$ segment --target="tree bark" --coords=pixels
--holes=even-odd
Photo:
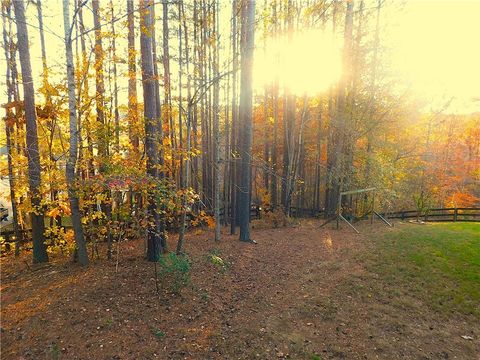
[[[213,76],[216,80],[213,86],[213,124],[214,146],[214,205],[215,227],[215,241],[220,241],[221,237],[220,206],[220,144],[219,121],[219,75],[219,50],[218,15],[218,2],[214,0],[214,33],[215,43],[213,59]]]
[[[120,127],[119,112],[118,105],[119,107],[118,98],[118,89],[117,68],[116,61],[117,63],[116,54],[116,36],[113,6],[113,0],[110,1],[111,9],[111,20],[112,42],[112,51],[113,73],[114,83],[113,96],[114,114],[115,136],[115,150],[118,154],[120,151]]]
[[[231,183],[230,188],[230,211],[231,217],[230,230],[230,234],[233,235],[236,233],[237,221],[237,201],[238,203],[237,175],[238,161],[237,163],[238,147],[238,117],[237,94],[237,83],[238,61],[238,50],[237,21],[238,17],[237,15],[238,5],[237,0],[233,0],[232,5],[232,53],[233,57],[232,66],[232,115],[231,138],[231,149],[229,158],[231,163],[230,166],[230,179]]]
[[[105,91],[103,69],[103,64],[104,56],[102,43],[101,26],[99,8],[99,0],[92,0],[92,4],[95,32],[95,47],[94,51],[95,59],[95,68],[96,92],[95,96],[96,100],[96,106],[97,120],[100,125],[100,129],[98,135],[98,151],[100,166],[100,173],[104,173],[106,168],[105,163],[108,152],[108,139],[105,121]]]
[[[48,255],[46,249],[44,233],[45,229],[43,209],[41,207],[41,195],[40,191],[41,179],[41,168],[38,144],[37,123],[35,108],[34,88],[31,67],[27,23],[26,23],[24,3],[23,0],[13,1],[17,30],[18,46],[22,73],[26,128],[26,149],[28,161],[28,176],[32,209],[31,214],[33,249],[33,262],[36,263],[48,262]]]
[[[84,237],[79,206],[79,200],[74,188],[77,178],[75,169],[77,160],[78,141],[77,113],[75,91],[75,82],[71,33],[70,19],[69,10],[69,0],[63,0],[63,8],[64,24],[67,70],[68,93],[70,144],[68,160],[66,166],[66,175],[68,186],[68,194],[71,210],[71,216],[77,250],[78,260],[81,265],[88,265],[88,257],[86,245]]]
[[[239,214],[240,236],[240,241],[251,241],[249,225],[250,217],[251,186],[252,136],[252,75],[254,44],[255,10],[255,0],[248,0],[243,3],[242,10],[242,31],[241,54],[241,82],[239,114],[239,118],[243,128],[242,135],[240,139],[240,175]]]
[[[156,106],[156,89],[154,68],[153,47],[153,21],[152,17],[153,5],[153,0],[141,0],[142,13],[141,18],[142,29],[140,37],[141,43],[141,57],[144,105],[145,131],[145,148],[147,159],[147,175],[152,179],[157,178],[157,126],[158,122]],[[158,261],[161,251],[161,233],[159,227],[159,221],[155,193],[150,189],[148,196],[148,214],[147,239],[147,259],[153,262]]]
[[[185,38],[186,65],[188,77],[187,78],[187,115],[186,123],[187,131],[186,136],[185,159],[183,168],[185,173],[181,177],[181,187],[183,191],[182,200],[182,213],[180,223],[179,236],[177,244],[177,252],[179,255],[182,251],[186,228],[187,211],[189,210],[187,201],[188,199],[186,192],[190,184],[190,179],[191,167],[190,163],[191,155],[191,133],[194,105],[192,102],[190,83],[189,58],[188,35],[184,9],[184,4],[182,0],[179,5],[180,18],[183,20],[183,31]]]
[[[159,77],[157,62],[155,18],[155,3],[153,2],[150,7],[151,9],[151,38],[152,44],[153,66],[154,75],[155,95],[155,104],[157,135],[156,141],[159,145],[157,159],[158,166],[157,177],[163,180],[169,175],[166,174],[164,154],[165,154],[164,144],[164,137],[162,115],[161,109]],[[167,250],[167,240],[165,230],[165,218],[156,213],[157,219],[162,253]],[[160,206],[160,210],[163,211],[163,206]]]
[[[19,227],[19,221],[16,194],[16,185],[14,177],[14,168],[12,160],[13,152],[12,136],[14,130],[15,116],[11,108],[6,108],[5,129],[7,152],[7,161],[11,203],[12,207],[12,217],[15,240],[15,257],[19,256],[20,252],[21,234]],[[5,58],[8,65],[6,69],[7,99],[9,104],[15,97],[15,75],[11,69],[10,64],[15,61],[14,56],[10,56],[10,48],[13,45],[7,33],[6,22],[6,18],[10,15],[11,9],[9,5],[7,9],[2,8],[3,32],[3,44],[5,52]]]
[[[139,142],[137,125],[138,121],[138,108],[136,78],[136,62],[135,39],[135,27],[134,4],[133,0],[127,0],[127,10],[128,14],[127,18],[128,28],[128,72],[129,76],[128,81],[128,108],[129,130],[129,138],[135,154],[137,154],[139,150]]]
[[[162,18],[163,32],[163,39],[162,43],[163,47],[163,54],[162,59],[164,70],[164,99],[166,120],[168,125],[172,158],[171,163],[171,169],[172,179],[175,179],[176,172],[175,157],[174,149],[176,149],[176,143],[172,109],[171,86],[170,56],[169,51],[169,34],[168,11],[168,1],[164,0],[162,3],[162,10],[163,14]]]

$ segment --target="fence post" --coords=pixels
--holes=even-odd
[[[458,210],[455,206],[454,213],[454,222],[458,221],[457,220],[458,214]]]

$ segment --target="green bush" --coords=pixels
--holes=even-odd
[[[158,262],[159,266],[159,275],[163,284],[169,286],[170,290],[175,293],[179,293],[182,289],[190,283],[190,272],[191,264],[189,259],[187,255],[178,255],[175,253],[169,253],[161,256]]]

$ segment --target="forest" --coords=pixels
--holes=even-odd
[[[297,283],[290,277],[306,265],[327,259],[329,280],[335,282],[335,262],[346,273],[354,272],[355,250],[365,261],[365,269],[388,272],[387,265],[372,255],[379,245],[387,259],[394,250],[416,261],[414,248],[384,247],[379,239],[407,236],[416,237],[415,225],[426,239],[439,238],[432,246],[445,246],[453,231],[465,235],[465,263],[474,278],[455,280],[476,290],[442,302],[469,319],[478,319],[480,299],[477,259],[480,251],[475,222],[480,220],[480,99],[478,89],[478,51],[453,45],[466,39],[450,38],[418,26],[418,40],[403,31],[411,24],[398,25],[399,19],[418,19],[401,14],[421,7],[418,18],[425,14],[455,17],[455,5],[411,3],[383,0],[1,0],[2,26],[0,160],[1,192],[2,312],[2,340],[8,358],[36,358],[46,354],[52,358],[232,358],[238,345],[238,358],[358,358],[376,353],[362,347],[359,333],[354,334],[354,344],[328,339],[325,349],[311,347],[317,340],[294,346],[292,338],[282,338],[288,349],[281,348],[273,334],[263,342],[251,340],[245,327],[236,330],[240,337],[222,348],[223,330],[214,329],[229,303],[260,303],[260,293],[242,295],[244,287],[276,290],[276,279],[286,287],[285,294],[294,304]],[[14,295],[44,304],[52,287],[59,291],[54,299],[68,299],[68,290],[82,276],[84,293],[91,282],[103,288],[94,300],[103,304],[107,297],[133,306],[104,281],[107,276],[118,286],[135,287],[133,275],[154,281],[152,300],[152,283],[141,283],[139,305],[160,299],[160,306],[175,307],[187,317],[198,311],[206,317],[218,294],[224,305],[214,305],[219,317],[202,327],[198,348],[168,338],[167,326],[143,331],[154,339],[134,350],[102,353],[74,341],[69,348],[46,334],[39,345],[33,333],[26,335],[32,351],[23,349],[10,336],[20,322],[31,322],[48,314],[13,301]],[[328,302],[319,305],[347,317],[348,307],[339,310],[333,303],[362,285],[344,283]],[[480,353],[478,345],[459,345],[444,353],[472,359]],[[446,221],[473,221],[472,225],[441,228],[426,222],[438,220],[435,215]],[[412,80],[397,69],[407,64],[423,65]],[[458,341],[479,337],[480,330],[467,320],[468,333]],[[451,23],[460,31],[470,32],[466,15]],[[459,2],[465,14],[480,11],[478,5]],[[385,359],[398,354],[398,348],[383,344]],[[441,60],[444,50],[446,59],[464,59],[448,69]],[[33,300],[35,291],[25,285],[33,278],[42,299]],[[237,322],[261,321],[240,313]],[[17,307],[28,314],[18,319],[11,312]],[[196,296],[206,308],[191,310]],[[75,313],[83,307],[83,295],[76,299]],[[418,54],[399,50],[407,42]],[[364,244],[345,256],[344,249],[355,248],[355,240]],[[118,319],[110,319],[99,327],[109,329]],[[406,358],[423,355],[408,347]],[[422,316],[433,310],[428,300]],[[67,305],[56,304],[56,310],[64,313]],[[260,323],[261,337],[270,332]],[[286,310],[272,300],[279,314]],[[432,77],[420,79],[428,70],[432,69]],[[155,356],[142,350],[157,348]],[[436,82],[445,80],[445,92]],[[117,273],[128,273],[129,278],[119,278]],[[177,330],[172,318],[165,322]],[[318,237],[318,247],[308,241]],[[432,353],[425,358],[444,358]],[[249,269],[259,277],[251,280]],[[138,311],[130,317],[143,318]]]

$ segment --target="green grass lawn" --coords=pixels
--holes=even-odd
[[[453,313],[470,314],[480,317],[480,223],[442,223],[423,225],[397,225],[397,231],[391,232],[375,240],[375,250],[370,256],[369,269],[385,280],[386,286],[383,290],[389,291],[396,296],[408,295],[427,304],[435,310],[445,314]]]

